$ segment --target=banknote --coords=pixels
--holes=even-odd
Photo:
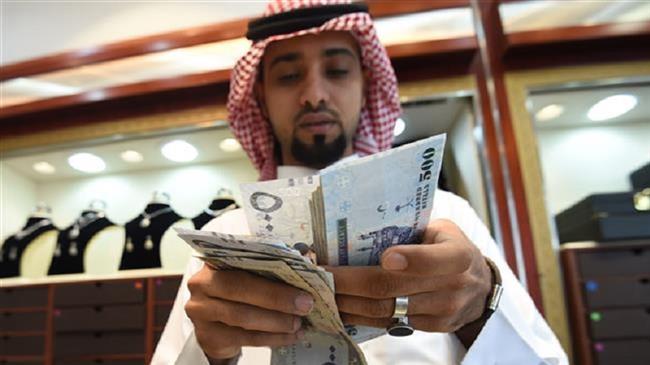
[[[197,251],[200,258],[215,268],[242,270],[290,285],[310,293],[315,299],[314,310],[305,319],[305,339],[292,346],[272,349],[272,365],[305,364],[366,364],[365,358],[357,344],[384,334],[386,330],[360,326],[343,326],[335,299],[335,284],[332,276],[318,265],[378,265],[383,251],[394,245],[419,243],[430,217],[444,150],[445,135],[439,135],[370,156],[351,160],[328,167],[315,176],[277,180],[241,185],[243,206],[252,236],[237,236],[212,232],[178,230],[180,235]],[[301,254],[305,247],[315,253],[317,265]]]
[[[275,241],[257,237],[242,236],[182,229],[177,229],[179,236],[195,249],[199,258],[216,269],[243,270],[276,281],[280,281],[310,293],[314,299],[314,308],[305,318],[303,327],[306,333],[305,339],[295,346],[272,349],[274,364],[310,364],[309,359],[327,358],[330,364],[366,364],[363,354],[352,338],[349,337],[339,315],[334,295],[334,282],[331,274],[302,256],[299,252],[273,243]]]
[[[307,176],[309,177],[282,179],[240,185],[243,201],[243,205],[250,230],[253,235],[265,238],[278,239],[292,247],[297,243],[304,243],[310,245],[313,241],[312,237],[311,218],[308,198],[317,186],[319,180],[317,176]]]
[[[394,245],[419,243],[430,217],[444,150],[445,134],[425,139],[397,148],[349,162],[340,167],[329,168],[320,175],[320,184],[317,194],[312,194],[311,212],[322,215],[313,219],[318,222],[324,222],[324,226],[315,227],[313,236],[316,240],[315,244],[319,262],[331,265],[377,265],[384,250]]]

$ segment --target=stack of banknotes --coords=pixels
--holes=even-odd
[[[343,325],[336,305],[334,282],[330,274],[317,265],[378,265],[383,251],[394,245],[419,243],[430,217],[441,165],[446,135],[438,135],[366,157],[345,160],[320,171],[318,175],[245,184],[241,186],[243,204],[251,236],[241,236],[190,230],[179,230],[179,235],[195,249],[201,259],[215,268],[243,270],[291,285],[310,293],[315,299],[314,309],[304,320],[305,337],[301,342],[291,346],[272,349],[272,364],[366,364],[364,357],[357,344],[385,333],[382,329]]]

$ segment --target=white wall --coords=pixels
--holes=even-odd
[[[14,233],[24,221],[37,201],[44,201],[52,207],[52,219],[57,227],[64,228],[71,224],[93,199],[102,199],[107,203],[106,216],[116,223],[123,224],[139,215],[149,201],[154,190],[161,190],[169,193],[171,197],[171,205],[178,214],[189,218],[194,217],[208,206],[220,188],[230,188],[239,201],[239,183],[250,182],[256,181],[258,174],[246,158],[232,161],[209,164],[194,165],[169,169],[152,170],[119,174],[104,175],[55,181],[48,183],[34,183],[14,173],[3,175],[1,182],[3,194],[13,186],[19,185],[20,189],[12,192],[10,200],[4,199],[1,203],[3,215],[3,228],[6,220],[13,219],[5,224],[8,230],[7,235]],[[13,212],[10,217],[5,211]]]
[[[0,237],[4,242],[4,239],[22,228],[28,216],[37,203],[37,191],[36,184],[18,173],[8,166],[2,161],[0,161]]]
[[[149,35],[222,22],[228,20],[260,16],[265,6],[265,2],[245,1],[142,1],[71,1],[44,0],[40,1],[26,1],[0,2],[2,47],[0,59],[0,64],[12,63],[63,51],[88,47]]]
[[[482,167],[476,142],[474,136],[475,118],[469,106],[465,106],[448,132],[449,143],[455,160],[455,165],[458,169],[467,195],[466,198],[470,204],[476,211],[479,216],[488,227],[492,226],[489,217]]]
[[[650,161],[650,121],[645,122],[562,129],[545,129],[537,131],[546,198],[550,212],[556,214],[590,194],[599,193],[629,191],[631,187],[628,175],[634,170]]]

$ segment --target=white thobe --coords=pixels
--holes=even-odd
[[[445,218],[455,222],[484,255],[492,259],[498,266],[502,276],[504,291],[499,307],[489,319],[470,348],[466,350],[454,334],[432,333],[417,331],[406,337],[393,337],[387,334],[360,344],[369,364],[432,365],[447,365],[454,364],[473,365],[477,364],[522,365],[568,365],[567,357],[554,334],[536,308],[530,297],[504,260],[498,247],[490,235],[489,231],[466,201],[450,192],[436,190],[431,219]],[[203,262],[193,257],[186,270],[169,318],[150,364],[157,365],[182,364],[201,365],[209,363],[195,338],[192,321],[185,315],[184,306],[191,296],[186,285],[188,279],[202,268]],[[238,209],[227,213],[208,223],[203,230],[235,234],[250,234],[243,209]],[[270,349],[245,347],[237,364],[270,364]],[[282,166],[277,169],[279,178],[294,177],[315,174],[313,170],[296,167]]]

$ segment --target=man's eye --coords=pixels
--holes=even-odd
[[[297,73],[287,73],[289,74],[284,74],[279,76],[278,79],[281,82],[289,82],[294,81],[298,79],[300,75]]]
[[[328,70],[327,71],[327,75],[331,77],[342,77],[347,75],[348,74],[348,70],[346,69],[330,69]]]

